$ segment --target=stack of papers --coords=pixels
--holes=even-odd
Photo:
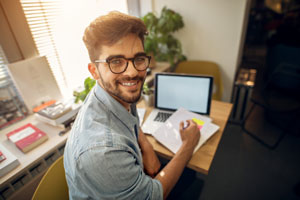
[[[211,122],[211,119],[201,115],[188,111],[183,108],[179,108],[176,112],[174,112],[162,126],[158,128],[154,134],[153,135],[155,138],[157,140],[175,154],[179,149],[182,144],[182,142],[179,130],[179,125],[181,121],[184,121],[186,124],[186,120],[192,119],[193,121],[197,123],[199,129],[201,134],[199,142],[194,151],[194,153],[215,133],[218,131],[219,127]]]

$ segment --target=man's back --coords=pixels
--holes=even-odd
[[[132,114],[130,113],[110,96],[97,84],[87,98],[79,113],[77,118],[74,124],[65,149],[64,162],[66,172],[66,176],[69,188],[70,198],[79,199],[83,198],[102,199],[112,198],[123,199],[133,199],[144,198],[146,194],[153,197],[157,195],[159,199],[162,194],[160,183],[158,181],[154,181],[143,172],[143,165],[141,153],[138,143],[136,131],[135,130],[138,124],[135,107],[132,106]],[[155,195],[150,191],[155,186]],[[150,188],[149,184],[154,184]]]

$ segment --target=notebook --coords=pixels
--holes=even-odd
[[[199,114],[206,115],[207,120],[212,121],[209,117],[211,103],[213,83],[213,77],[210,76],[200,75],[182,74],[170,73],[156,73],[155,76],[155,103],[154,108],[142,126],[143,132],[147,134],[153,134],[177,109],[181,107],[185,109]]]
[[[190,112],[182,108],[180,108],[175,112],[174,112],[170,118],[161,126],[153,133],[153,135],[157,141],[158,141],[166,147],[175,154],[178,151],[182,144],[182,142],[179,130],[179,125],[181,121],[185,121],[189,119],[191,119],[197,124],[198,128],[200,131],[200,139],[197,145],[194,150],[194,154],[214,133],[216,133],[219,128],[219,126],[214,124],[207,120],[207,118],[195,113]]]

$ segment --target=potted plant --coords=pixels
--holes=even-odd
[[[75,91],[74,90],[73,95],[75,98],[75,103],[79,103],[80,101],[83,102],[90,91],[94,86],[96,83],[97,82],[93,79],[89,77],[85,79],[84,84],[84,90],[80,91],[82,92]]]
[[[172,71],[174,69],[175,65],[179,62],[187,59],[185,55],[182,54],[181,42],[173,36],[173,33],[184,27],[184,22],[183,24],[182,16],[178,13],[170,9],[164,7],[161,12],[160,16],[157,17],[151,12],[147,14],[142,18],[148,30],[148,34],[145,38],[145,52],[154,57],[156,61],[166,61],[170,63]]]
[[[153,106],[154,104],[154,91],[150,88],[149,87],[146,82],[145,84],[144,82],[143,86],[142,95],[144,99],[147,106]]]

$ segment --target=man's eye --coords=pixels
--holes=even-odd
[[[122,59],[114,59],[110,61],[110,63],[115,65],[122,64]]]
[[[135,62],[144,62],[146,59],[146,57],[142,56],[138,57],[136,57],[135,60]]]

